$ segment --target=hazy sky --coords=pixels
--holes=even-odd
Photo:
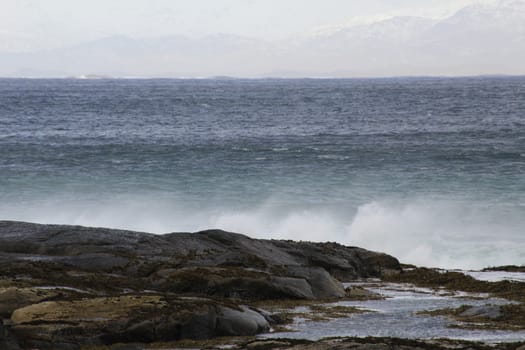
[[[525,74],[525,0],[127,0],[0,0],[0,76],[21,77],[52,77],[98,75],[134,77],[206,77],[213,76],[258,77],[274,76],[289,77],[331,77],[437,75]],[[231,34],[244,37],[227,36],[208,36],[219,34]]]
[[[466,5],[478,2],[488,2],[483,0],[280,0],[81,0],[0,0],[0,51],[21,51],[64,46],[108,36],[119,34],[137,37],[171,35],[201,36],[209,34],[225,33],[242,35],[270,40],[282,39],[297,35],[303,35],[323,27],[335,26],[377,18],[401,15],[412,15],[430,17],[442,17],[448,15]]]

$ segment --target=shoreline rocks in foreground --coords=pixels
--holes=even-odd
[[[525,341],[514,343],[504,343],[486,344],[481,342],[443,339],[422,340],[382,337],[368,337],[364,338],[354,337],[337,337],[335,338],[327,338],[315,341],[300,339],[236,339],[228,338],[218,339],[212,342],[194,341],[183,341],[176,344],[176,349],[198,349],[217,350],[221,349],[244,350],[267,350],[271,349],[292,350],[403,350],[516,350],[525,350]]]
[[[267,331],[280,320],[262,310],[247,306],[250,302],[275,299],[332,300],[345,297],[346,293],[341,283],[359,278],[381,277],[399,272],[401,268],[398,260],[388,255],[333,243],[319,243],[253,239],[243,235],[217,230],[159,235],[129,231],[61,225],[44,225],[0,220],[0,335],[0,349],[79,349],[81,345],[105,345],[119,343],[169,341],[187,338],[200,339],[226,335],[252,335]]]

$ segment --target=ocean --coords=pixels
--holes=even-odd
[[[110,227],[162,233],[217,228],[243,233],[253,237],[336,242],[386,252],[399,258],[402,262],[435,267],[472,269],[503,264],[525,264],[525,77],[484,77],[476,78],[438,78],[251,80],[221,79],[183,80],[158,79],[154,80],[0,79],[0,219]]]

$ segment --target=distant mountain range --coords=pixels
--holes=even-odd
[[[0,77],[57,77],[80,76],[147,77],[197,77],[220,76],[247,77],[333,77],[450,75],[525,74],[525,0],[504,0],[490,5],[474,5],[466,7],[449,17],[441,20],[415,17],[396,17],[364,25],[356,25],[330,32],[282,41],[272,42],[232,35],[216,35],[195,39],[179,36],[137,39],[121,36],[115,36],[64,48],[27,53],[0,53]]]

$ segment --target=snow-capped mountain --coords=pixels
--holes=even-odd
[[[179,36],[135,39],[123,36],[115,36],[61,49],[17,54],[0,54],[0,76],[19,75],[23,72],[61,72],[65,76],[88,74],[142,76],[214,76],[219,75],[242,76],[360,76],[525,74],[525,0],[503,0],[495,3],[467,6],[451,16],[443,19],[433,19],[417,17],[395,17],[366,24],[348,26],[328,33],[300,37],[284,41],[270,42],[233,35],[214,35],[196,39]]]

